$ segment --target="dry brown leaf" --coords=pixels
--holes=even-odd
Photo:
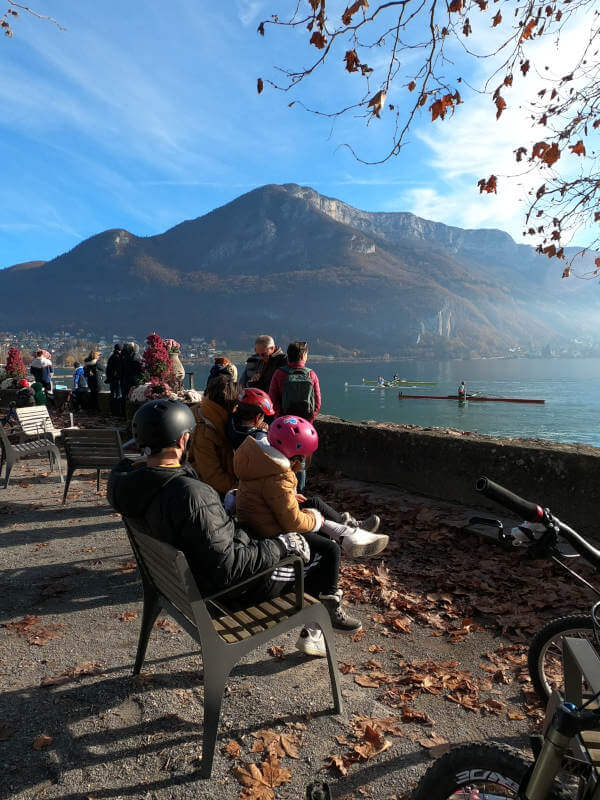
[[[138,618],[138,612],[127,611],[122,613],[118,618],[122,621],[130,621],[134,620]]]
[[[42,646],[52,640],[60,638],[63,636],[61,625],[52,624],[44,626],[30,629],[25,638],[30,645]]]
[[[447,745],[449,750],[449,744],[448,740],[444,737],[432,731],[427,738],[420,738],[416,740],[424,747],[429,749],[438,746]]]
[[[336,769],[340,775],[345,776],[347,775],[348,771],[347,767],[342,756],[337,754],[328,756],[326,767],[332,769]]]
[[[168,618],[164,618],[157,622],[155,626],[161,629],[167,633],[176,634],[181,632],[181,628],[177,624]]]
[[[290,781],[291,777],[291,771],[281,767],[276,756],[269,752],[268,758],[259,765],[249,764],[244,767],[235,767],[234,773],[238,781],[246,788],[242,795],[245,800],[275,800],[274,788]]]
[[[34,750],[40,750],[49,747],[53,741],[53,737],[43,734],[36,737],[33,741],[32,745]]]
[[[95,675],[102,671],[103,667],[102,663],[89,661],[83,662],[65,670],[57,675],[51,676],[47,676],[41,680],[40,686],[44,687],[61,685],[70,681],[73,677],[77,677],[87,675]]]
[[[433,724],[433,720],[429,717],[427,713],[410,707],[405,705],[402,709],[401,718],[403,722],[412,722],[422,724]]]
[[[282,748],[287,756],[294,759],[299,759],[299,749],[301,745],[300,737],[296,734],[290,734],[282,733],[279,740]]]
[[[268,653],[272,656],[281,660],[285,657],[284,647],[280,645],[271,645],[268,649]]]
[[[224,748],[225,753],[232,758],[239,758],[241,753],[241,748],[238,742],[232,739]]]
[[[355,675],[354,680],[355,683],[363,687],[370,688],[379,688],[380,682],[374,679],[368,675],[362,674],[358,674],[360,675]]]
[[[119,562],[117,569],[123,574],[127,574],[132,573],[136,570],[137,566],[137,561],[126,561],[124,562]]]

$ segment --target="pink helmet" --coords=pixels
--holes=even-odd
[[[318,435],[311,423],[301,417],[290,415],[285,415],[274,420],[269,429],[268,434],[269,444],[276,448],[288,458],[295,456],[308,456],[315,452],[318,446]]]

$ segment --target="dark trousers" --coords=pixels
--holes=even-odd
[[[305,501],[299,504],[301,509],[306,509],[313,508],[317,510],[328,520],[342,524],[342,518],[341,514],[328,504],[319,496],[314,496],[309,498]]]
[[[319,594],[334,594],[338,587],[338,580],[341,552],[340,546],[328,538],[317,533],[303,534],[309,545],[311,553],[311,559],[304,569],[304,579],[305,591],[318,598]],[[245,597],[256,602],[261,602],[291,591],[294,584],[293,576],[290,580],[276,580],[269,577],[258,582],[248,593]]]

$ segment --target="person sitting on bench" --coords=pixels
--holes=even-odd
[[[202,595],[207,596],[231,586],[277,564],[283,558],[291,554],[299,555],[305,563],[305,590],[320,598],[330,615],[334,629],[352,632],[360,630],[362,622],[349,616],[340,607],[341,593],[337,587],[341,547],[335,542],[326,539],[327,545],[315,559],[304,536],[290,532],[272,538],[254,539],[227,514],[216,491],[201,480],[187,461],[187,446],[197,421],[187,406],[176,401],[161,399],[147,402],[136,413],[131,424],[136,443],[147,460],[135,463],[125,457],[112,469],[108,484],[108,500],[115,510],[143,527],[148,534],[183,551]],[[251,602],[261,602],[291,591],[294,579],[293,567],[285,565],[256,581],[243,595]],[[314,655],[324,655],[324,644],[318,652],[310,652],[301,636],[299,650]]]

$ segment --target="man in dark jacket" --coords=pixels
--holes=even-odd
[[[330,614],[333,626],[338,631],[353,633],[361,628],[360,621],[352,618],[341,608],[341,591],[337,589],[340,546],[331,540],[330,549],[313,559],[306,538],[296,533],[284,533],[272,538],[253,539],[227,514],[216,491],[201,481],[186,460],[187,446],[196,421],[188,406],[173,400],[156,400],[145,403],[136,413],[131,424],[136,443],[148,460],[137,464],[125,458],[111,470],[108,485],[108,499],[115,510],[134,521],[150,535],[183,551],[202,594],[206,596],[233,585],[271,567],[276,567],[266,578],[260,578],[245,594],[256,603],[292,590],[294,569],[288,565],[276,566],[287,555],[299,555],[306,565],[305,578],[307,590],[318,595]],[[326,656],[322,632],[317,627],[305,626],[296,645],[306,655]]]
[[[200,480],[191,466],[184,461],[190,434],[197,422],[187,406],[174,401],[158,400],[146,403],[134,416],[132,427],[137,444],[147,456],[147,461],[136,464],[125,458],[111,471],[108,487],[109,502],[120,513],[141,523],[149,535],[167,542],[185,553],[202,595],[208,595],[275,565],[290,552],[301,554],[304,540],[297,536],[297,547],[292,539],[251,539],[226,512],[216,491]]]
[[[134,342],[128,342],[123,345],[121,357],[121,393],[124,405],[131,389],[141,383],[142,377],[143,369],[139,345]]]
[[[272,377],[278,368],[287,365],[287,357],[279,347],[275,345],[273,338],[269,335],[264,334],[257,337],[255,341],[255,354],[262,362],[258,371],[253,376],[248,377],[250,370],[252,356],[247,361],[246,368],[242,376],[241,384],[244,386],[260,389],[268,394]]]

